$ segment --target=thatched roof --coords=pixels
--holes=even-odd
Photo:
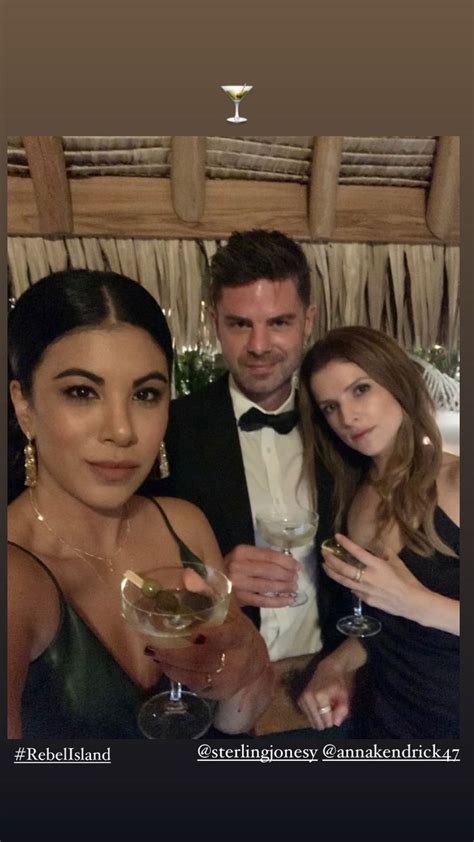
[[[459,239],[459,137],[328,137],[324,136],[232,137],[28,137],[8,138],[9,201],[9,233],[21,235],[61,235],[187,237],[226,237],[234,228],[277,227],[302,240],[320,241],[457,243]]]
[[[14,297],[46,273],[69,266],[116,270],[135,278],[154,294],[167,313],[178,349],[216,346],[206,308],[209,258],[232,231],[256,227],[277,228],[302,242],[310,266],[314,300],[318,306],[315,336],[338,324],[369,324],[393,335],[407,348],[431,348],[436,342],[456,350],[459,336],[459,137],[193,137],[54,137],[30,136],[8,138],[8,187],[9,277]]]
[[[308,136],[283,137],[207,137],[205,172],[207,178],[239,178],[307,183],[311,173],[313,138]],[[436,137],[343,137],[338,184],[363,184],[405,187],[430,187],[436,143]],[[68,178],[111,175],[130,176],[171,177],[171,137],[62,137],[66,170]],[[27,155],[21,137],[9,137],[8,142],[8,172],[12,175],[30,175]]]

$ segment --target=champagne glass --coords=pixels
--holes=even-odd
[[[127,571],[121,585],[122,615],[127,622],[140,633],[154,639],[159,648],[180,648],[188,646],[199,628],[220,625],[226,617],[231,591],[231,582],[222,572],[212,568],[206,568],[202,576],[191,568],[173,566],[159,568],[147,571],[144,579],[131,571]],[[171,739],[180,738],[197,739],[205,733],[212,721],[211,704],[193,692],[183,690],[180,683],[170,680],[171,689],[157,694],[145,701],[138,714],[138,725],[144,736],[150,739]]]
[[[319,518],[318,514],[312,511],[305,510],[285,511],[268,510],[257,513],[256,518],[256,525],[260,536],[265,543],[281,551],[285,554],[292,556],[291,548],[307,546],[315,538]],[[291,606],[297,606],[305,604],[308,599],[307,593],[299,590],[290,594],[292,598]],[[277,592],[268,592],[263,595],[276,597],[289,595],[287,593]]]
[[[380,632],[382,625],[380,621],[372,617],[362,613],[362,603],[360,598],[353,594],[353,614],[342,617],[337,621],[336,626],[339,631],[349,637],[367,637],[372,636]],[[365,569],[365,565],[353,556],[333,538],[324,540],[321,546],[329,550],[340,559],[349,564],[361,570]]]
[[[248,92],[252,90],[253,86],[245,84],[243,85],[224,85],[220,87],[230,98],[234,102],[235,108],[235,114],[231,117],[227,118],[227,122],[239,123],[246,122],[247,118],[239,116],[239,103]]]

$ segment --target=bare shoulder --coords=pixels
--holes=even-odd
[[[155,504],[157,504],[164,512],[173,527],[178,526],[182,523],[207,523],[205,516],[201,510],[192,503],[182,499],[173,497],[144,497],[137,495],[133,498],[131,513],[146,519],[151,510],[156,510]]]
[[[443,452],[442,457],[442,461],[440,471],[438,477],[438,485],[443,487],[447,490],[455,492],[459,490],[460,474],[460,460],[458,456],[447,452]]]
[[[9,591],[21,597],[21,605],[23,609],[34,606],[41,602],[51,600],[57,600],[57,590],[53,581],[44,568],[32,557],[28,551],[9,543],[8,548],[8,581]]]
[[[170,518],[174,517],[186,519],[190,519],[196,522],[200,521],[208,523],[204,513],[196,506],[190,502],[179,498],[169,497],[158,497],[160,498],[155,498],[159,504]]]
[[[178,498],[161,497],[156,499],[164,511],[174,529],[182,540],[186,543],[199,555],[211,563],[219,563],[221,557],[213,531],[204,513],[192,503]]]
[[[203,512],[191,502],[182,499],[169,497],[161,497],[156,500],[165,512],[171,523],[177,530],[181,530],[180,535],[184,540],[186,535],[191,536],[196,533],[201,534],[211,531],[211,528],[207,519]]]
[[[460,521],[460,462],[458,457],[452,454],[447,453],[443,453],[443,458],[437,481],[438,504],[454,522],[459,525]]]
[[[8,545],[8,633],[7,637],[8,649],[8,735],[12,738],[19,738],[22,734],[21,712],[23,691],[27,678],[30,663],[42,654],[54,638],[60,622],[60,604],[54,583],[43,568],[27,551],[15,546]]]
[[[46,571],[27,551],[15,546],[8,545],[8,614],[9,640],[28,647],[30,658],[37,657],[54,637],[60,619],[60,604],[57,589],[53,581]]]
[[[34,555],[35,539],[29,516],[31,511],[27,496],[23,494],[8,506],[7,514],[8,518],[8,539],[17,543],[7,543],[8,583],[9,593],[20,598],[13,600],[12,604],[16,611],[31,612],[35,614],[41,613],[38,606],[44,607],[49,604],[58,604],[58,592],[53,580],[43,565]]]

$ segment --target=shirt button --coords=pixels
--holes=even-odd
[[[270,454],[272,451],[273,450],[269,447],[267,447],[266,450],[266,452]]]

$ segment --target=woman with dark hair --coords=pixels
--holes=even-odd
[[[370,614],[381,622],[381,633],[365,638],[350,637],[319,664],[299,703],[317,730],[340,724],[355,710],[354,736],[373,738],[456,738],[459,734],[459,459],[442,451],[440,434],[433,417],[433,405],[419,368],[391,337],[370,328],[354,326],[332,330],[308,351],[301,368],[301,407],[307,465],[314,464],[314,457],[323,462],[334,477],[334,522],[337,542],[362,564],[357,568],[323,547],[325,573],[371,607]]]
[[[73,270],[53,274],[39,281],[21,296],[9,318],[10,430],[10,503],[8,512],[9,656],[9,737],[108,738],[140,737],[135,718],[140,704],[164,676],[186,684],[192,690],[217,703],[215,725],[230,733],[247,729],[270,700],[273,678],[263,641],[232,598],[226,621],[219,627],[207,628],[187,648],[144,650],[144,640],[121,617],[120,584],[126,569],[142,571],[183,562],[183,552],[220,569],[223,565],[212,531],[200,510],[185,501],[168,498],[156,500],[136,494],[157,461],[164,464],[163,439],[167,425],[173,352],[171,337],[163,313],[153,298],[136,282],[119,274]]]

